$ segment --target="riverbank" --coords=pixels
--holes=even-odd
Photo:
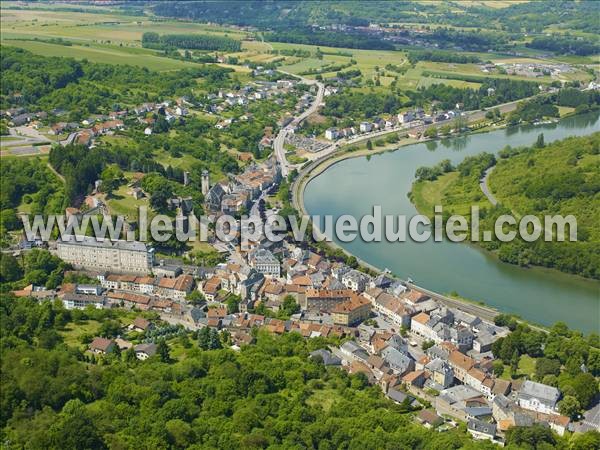
[[[292,207],[303,216],[309,216],[304,203],[304,192],[309,182],[332,166],[347,159],[380,154],[387,152],[399,150],[403,147],[420,142],[411,138],[405,138],[396,143],[372,149],[342,150],[328,155],[318,160],[313,161],[301,169],[293,183],[291,191],[292,197]],[[491,306],[466,299],[448,296],[402,280],[406,282],[409,286],[418,290],[449,307],[456,308],[468,313],[476,315],[487,321],[493,322],[495,317],[502,313]],[[341,250],[345,255],[355,257],[360,266],[378,274],[384,273],[383,269],[373,265],[351,253],[333,241],[327,241],[327,245],[336,250]],[[320,238],[324,238],[323,234],[313,222],[314,233]],[[391,272],[386,275],[399,279],[401,278]]]
[[[566,320],[574,328],[589,332],[597,329],[598,292],[596,283],[544,269],[528,269],[501,263],[483,252],[470,246],[430,243],[415,245],[410,242],[401,244],[352,242],[344,245],[343,254],[354,256],[367,267],[379,270],[388,268],[401,278],[414,278],[418,284],[437,292],[460,291],[460,296],[484,301],[495,310],[518,315],[531,322],[548,326],[559,320]],[[303,214],[310,212],[317,215],[366,214],[374,199],[392,214],[401,213],[410,216],[417,213],[406,195],[410,190],[414,172],[420,165],[434,165],[442,159],[449,158],[458,163],[466,156],[477,154],[484,150],[497,152],[507,144],[515,147],[532,144],[539,133],[544,132],[547,142],[570,136],[589,134],[597,128],[598,116],[594,114],[570,118],[560,123],[472,134],[455,139],[430,141],[438,144],[434,152],[430,145],[403,140],[393,146],[393,150],[407,150],[390,152],[388,148],[374,148],[370,151],[341,151],[307,164],[296,179],[291,190],[294,207]],[[379,155],[368,162],[360,157],[374,154]],[[329,245],[336,250],[340,248],[335,241]],[[317,177],[328,169],[328,177]],[[571,299],[568,308],[563,300],[567,298]]]

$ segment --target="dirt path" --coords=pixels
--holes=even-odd
[[[489,176],[495,167],[496,166],[492,166],[485,171],[484,175],[480,181],[480,187],[482,191],[489,201],[495,207],[498,203],[497,199],[494,196],[489,189],[488,182],[488,180]]]

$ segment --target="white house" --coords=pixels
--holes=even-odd
[[[329,140],[334,140],[338,138],[338,132],[336,128],[328,128],[325,132],[325,138]]]
[[[556,409],[556,405],[560,396],[560,392],[557,388],[528,380],[525,380],[518,395],[518,402],[519,406],[525,409],[547,414],[557,414]]]
[[[369,132],[372,130],[373,126],[370,122],[361,122],[359,129],[361,130],[359,131],[364,133]]]

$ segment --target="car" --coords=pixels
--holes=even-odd
[[[415,347],[418,345],[416,341],[412,340],[410,341],[409,342],[410,346]]]

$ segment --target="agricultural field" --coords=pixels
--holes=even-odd
[[[375,72],[375,67],[384,68],[386,64],[392,64],[400,66],[407,63],[405,53],[398,51],[381,51],[337,48],[329,47],[275,42],[271,44],[274,50],[290,50],[294,49],[308,51],[314,54],[318,47],[323,53],[323,59],[319,60],[315,58],[302,58],[303,61],[298,62],[298,58],[291,59],[295,62],[290,65],[284,65],[281,69],[294,73],[299,73],[312,67],[310,66],[323,66],[329,64],[340,64],[349,63],[351,59],[355,60],[356,64],[350,67],[361,70],[366,78],[371,78]],[[353,56],[343,56],[342,53]],[[315,76],[309,76],[310,79]]]
[[[134,65],[147,68],[151,70],[161,71],[182,69],[196,64],[192,62],[181,61],[169,58],[154,55],[154,51],[142,49],[128,49],[105,45],[77,45],[67,46],[63,45],[32,41],[10,40],[1,42],[4,44],[22,48],[36,54],[47,56],[70,57],[78,59],[86,59],[93,62],[112,64],[123,64]]]
[[[233,29],[201,24],[183,23],[175,21],[154,22],[145,17],[136,17],[117,14],[105,14],[76,12],[3,9],[0,24],[2,28],[1,44],[19,47],[44,56],[72,57],[102,63],[135,65],[158,71],[175,70],[196,65],[192,62],[177,60],[158,55],[156,51],[140,47],[143,32],[156,32],[160,34],[203,34],[228,37],[239,40],[243,39],[247,34]],[[73,45],[48,42],[52,39],[61,39]],[[244,69],[238,66],[230,66],[238,70]],[[249,48],[262,48],[251,44]]]

